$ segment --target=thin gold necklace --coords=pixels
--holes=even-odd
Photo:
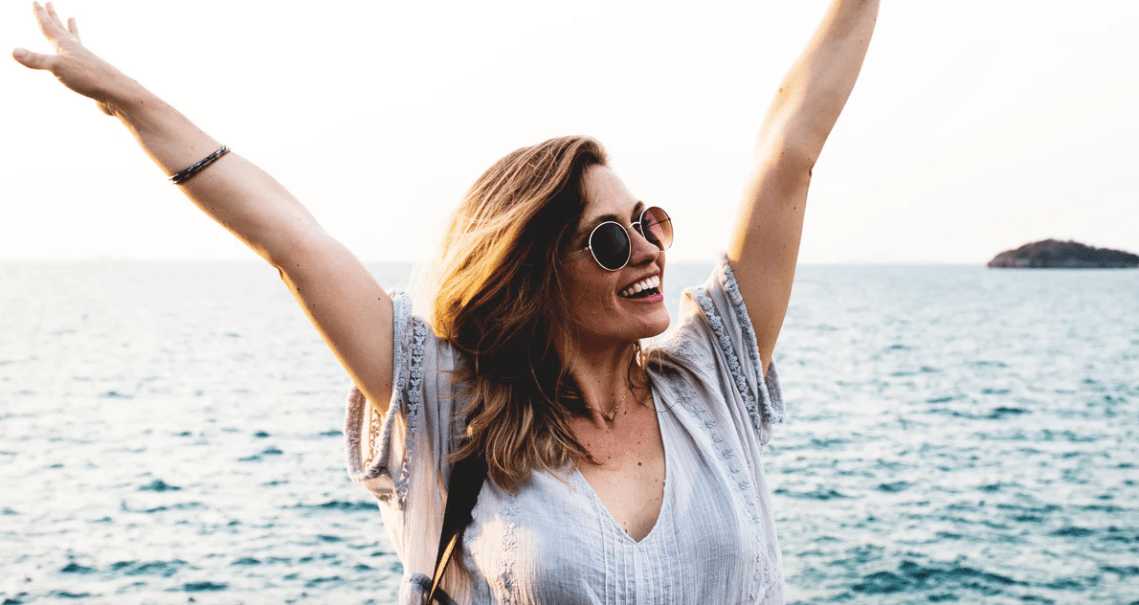
[[[622,405],[629,397],[629,393],[630,389],[625,389],[625,394],[621,395],[621,400],[617,402],[616,406],[613,406],[613,410],[609,410],[609,414],[605,414],[605,419],[612,423],[613,419],[617,417],[617,410],[620,410]]]
[[[614,406],[610,412],[606,413],[602,412],[603,417],[608,421],[612,422],[614,418],[626,399],[631,389],[627,388],[618,403]]]

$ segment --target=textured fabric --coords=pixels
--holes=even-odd
[[[463,558],[450,565],[441,587],[456,604],[655,603],[784,604],[782,569],[770,499],[761,463],[762,446],[770,439],[773,425],[784,420],[784,408],[773,363],[764,379],[754,333],[732,272],[724,258],[704,286],[685,291],[678,326],[658,345],[662,364],[649,373],[667,462],[662,508],[653,530],[638,543],[621,530],[582,475],[572,466],[557,476],[539,470],[515,496],[486,481],[464,539]],[[458,444],[463,425],[458,413],[466,402],[453,396],[457,389],[449,374],[459,360],[454,350],[411,312],[408,296],[395,295],[394,390],[390,411],[381,418],[354,388],[349,397],[346,430],[349,474],[377,497],[390,536],[405,569],[398,601],[401,605],[419,604],[432,573],[445,504],[450,467],[445,458]]]

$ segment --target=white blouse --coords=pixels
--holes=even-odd
[[[451,562],[442,584],[444,604],[616,604],[637,603],[784,604],[781,558],[761,455],[775,424],[784,421],[784,407],[773,363],[764,381],[754,332],[730,266],[723,258],[705,285],[685,291],[678,327],[659,345],[663,365],[649,372],[666,458],[666,477],[662,507],[653,530],[638,542],[625,534],[575,467],[566,468],[559,478],[539,469],[515,496],[486,481],[464,537],[462,558]],[[410,311],[409,297],[395,294],[393,404],[383,418],[370,407],[356,388],[349,395],[346,431],[349,475],[375,495],[404,570],[398,601],[401,605],[419,604],[430,585],[438,545],[450,468],[446,458],[462,437],[464,400],[457,398],[450,372],[459,363],[458,353]]]

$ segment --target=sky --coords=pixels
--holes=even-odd
[[[768,101],[828,7],[824,0],[667,2],[629,1],[426,3],[351,0],[324,6],[261,1],[198,0],[190,4],[131,0],[62,0],[55,5],[63,17],[76,16],[84,44],[178,108],[208,132],[272,174],[305,203],[325,228],[366,261],[421,261],[433,254],[441,225],[475,178],[506,152],[553,136],[588,133],[608,147],[614,169],[639,198],[670,211],[678,234],[670,259],[710,259],[722,248],[752,159],[751,150]],[[800,256],[801,263],[984,263],[998,252],[1049,237],[1139,252],[1139,208],[1135,172],[1139,126],[1139,3],[1126,0],[1071,2],[988,0],[885,0],[861,78],[814,171]],[[14,46],[47,52],[27,2],[7,0],[0,6],[0,180],[0,259],[256,259],[254,254],[194,208],[139,149],[123,127],[43,72],[28,71],[5,55]]]

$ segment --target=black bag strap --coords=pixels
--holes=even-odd
[[[462,534],[472,520],[472,511],[477,501],[479,493],[487,475],[487,470],[483,456],[476,455],[465,458],[454,464],[449,481],[448,490],[448,498],[444,514],[435,569],[431,587],[424,600],[427,605],[432,603],[447,566],[453,554],[461,545]]]

